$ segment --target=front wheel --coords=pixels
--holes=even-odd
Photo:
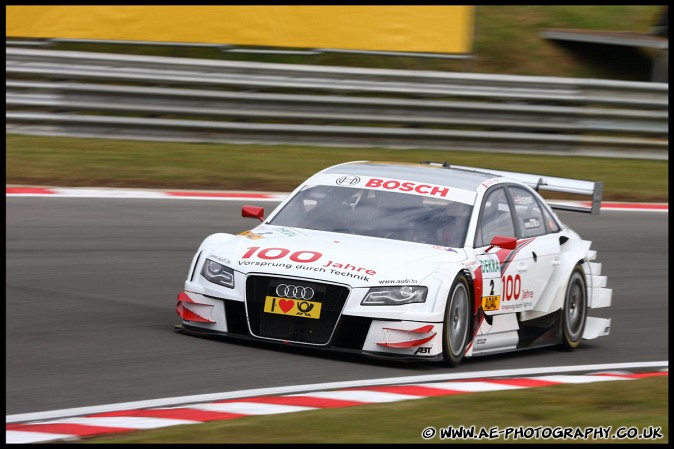
[[[465,276],[458,275],[451,288],[445,312],[443,332],[443,354],[445,363],[451,366],[457,366],[462,360],[469,342],[472,304],[469,292],[469,285]]]
[[[563,310],[562,311],[562,345],[565,349],[570,350],[577,348],[581,343],[586,321],[588,304],[586,280],[582,267],[578,264],[574,269],[571,275],[567,286]]]

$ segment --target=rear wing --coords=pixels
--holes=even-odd
[[[566,203],[562,200],[558,203],[552,203],[546,200],[552,209],[590,213],[594,215],[599,214],[600,210],[603,191],[603,182],[597,182],[523,173],[479,168],[446,164],[439,164],[427,162],[421,162],[426,164],[490,174],[497,176],[510,178],[521,182],[533,188],[537,191],[544,190],[591,196],[591,203],[589,206],[581,205],[574,205]]]

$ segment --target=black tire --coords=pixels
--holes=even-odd
[[[455,280],[450,290],[445,312],[443,331],[443,355],[445,363],[450,366],[458,366],[462,360],[465,354],[466,348],[470,341],[472,317],[472,303],[469,284],[467,278],[463,275],[459,275]]]
[[[580,346],[586,322],[588,302],[586,280],[584,272],[581,266],[577,265],[572,272],[567,286],[562,314],[562,346],[567,350],[572,350]]]

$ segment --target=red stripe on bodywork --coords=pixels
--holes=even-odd
[[[57,193],[54,190],[46,188],[28,187],[6,187],[6,194],[53,194]]]
[[[184,306],[182,302],[178,302],[176,307],[176,311],[179,316],[185,320],[199,322],[214,323],[214,321],[203,317],[189,310]]]
[[[481,307],[481,302],[479,302],[477,311],[474,316],[474,320],[473,322],[474,326],[472,338],[468,345],[467,345],[464,353],[468,353],[472,346],[478,333],[482,323],[485,319],[485,314]]]
[[[476,314],[481,306],[482,290],[483,278],[481,265],[476,268],[475,275],[473,282],[474,298],[475,298],[474,305],[474,315]]]
[[[398,342],[377,342],[376,344],[381,346],[395,348],[409,348],[413,347],[418,346],[427,342],[434,338],[437,333],[433,333],[431,336],[420,339]]]
[[[92,415],[90,417],[148,417],[157,418],[178,419],[205,422],[217,420],[225,420],[239,418],[247,415],[234,413],[211,411],[201,410],[189,408],[173,408],[169,409],[156,409],[134,410],[108,412]]]
[[[6,426],[6,430],[10,430],[32,432],[37,432],[78,436],[91,436],[95,435],[116,433],[132,431],[137,429],[128,428],[112,427],[93,426],[81,424],[10,424]]]
[[[482,288],[483,278],[481,268],[479,265],[475,271],[473,283],[474,299],[474,315],[476,318],[474,322],[473,337],[471,341],[466,348],[466,353],[469,351],[478,332],[481,325],[485,318],[484,312],[480,313],[481,308]],[[534,238],[529,238],[520,241],[515,249],[511,250],[501,248],[496,251],[496,254],[501,265],[501,275],[505,272],[509,264],[517,253],[525,246],[534,240]]]
[[[415,329],[408,330],[408,329],[385,328],[382,329],[388,330],[392,330],[405,332],[422,333],[426,333],[431,332],[434,326],[432,325],[426,325],[428,326],[423,326],[419,328]]]
[[[502,249],[496,252],[498,257],[501,264],[501,273],[502,275],[506,272],[507,268],[510,263],[515,257],[518,252],[523,248],[533,241],[536,238],[530,238],[519,241],[515,249],[513,250],[508,250]]]
[[[187,292],[180,292],[177,298],[178,300],[179,301],[191,303],[192,303],[196,302],[190,297],[185,293]]]

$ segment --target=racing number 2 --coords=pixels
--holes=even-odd
[[[322,253],[313,251],[296,251],[291,254],[289,249],[283,248],[265,248],[257,253],[257,257],[261,259],[272,260],[284,258],[289,255],[290,260],[300,263],[309,263],[314,262],[321,258]],[[242,257],[243,259],[247,259],[253,256],[261,247],[249,247],[247,252]]]
[[[519,274],[514,276],[514,278],[510,275],[502,277],[502,283],[505,287],[504,296],[504,300],[508,301],[512,299],[515,300],[519,299],[521,291],[521,278]]]

